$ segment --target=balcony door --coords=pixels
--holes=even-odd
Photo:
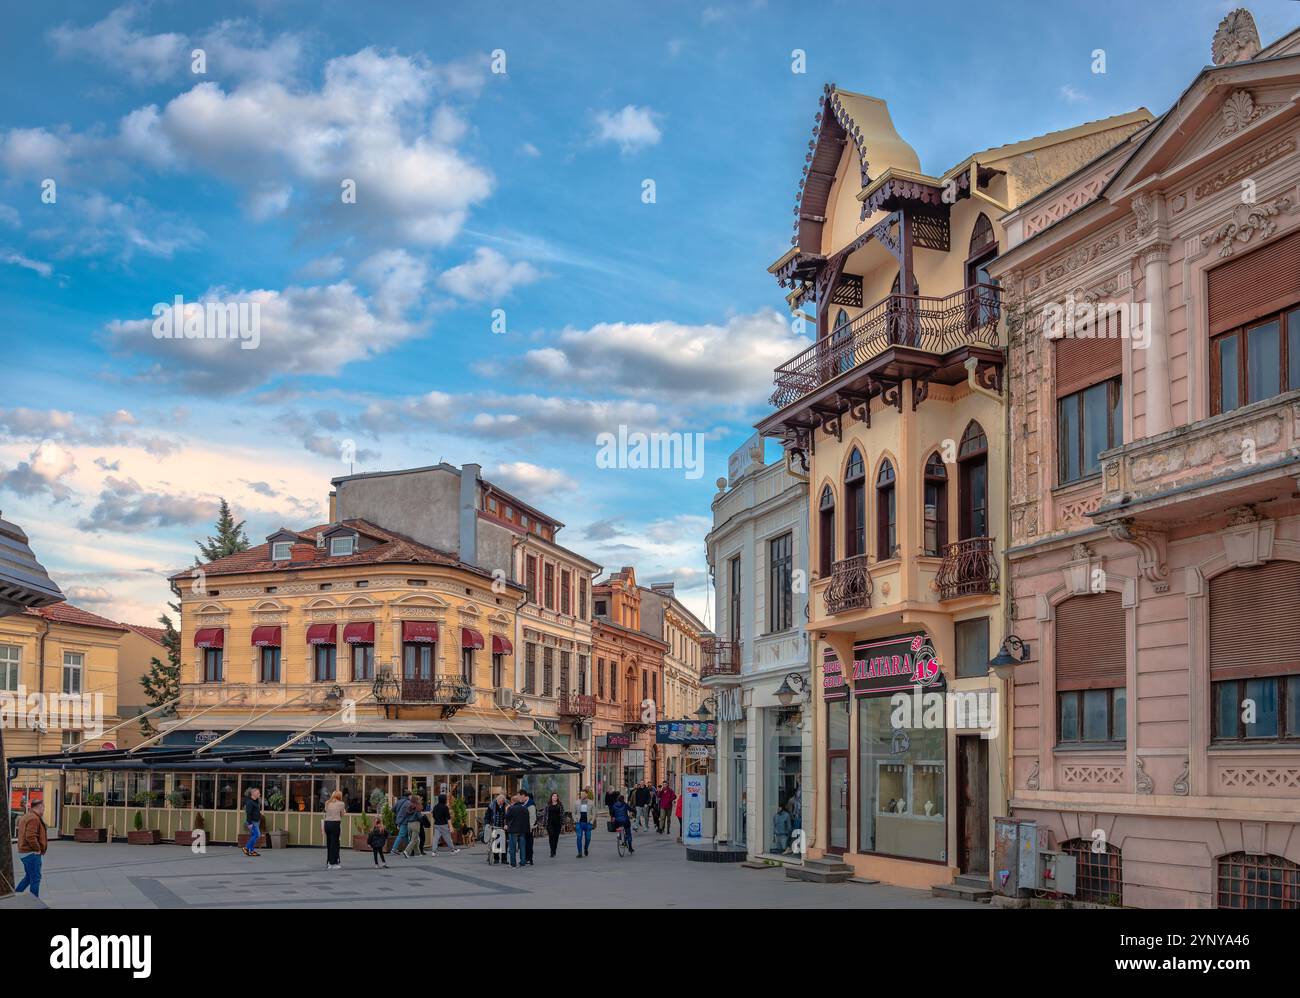
[[[981,213],[977,219],[972,232],[966,269],[966,285],[968,289],[967,313],[970,332],[996,324],[999,311],[998,293],[996,289],[997,282],[989,272],[988,267],[998,254],[998,247],[994,230],[987,216]]]
[[[988,452],[987,439],[981,426],[976,421],[971,421],[961,439],[958,454],[959,480],[959,538],[963,540],[988,536],[988,471],[987,462]]]

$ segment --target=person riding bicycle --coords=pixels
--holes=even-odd
[[[629,853],[634,852],[632,845],[632,810],[620,792],[616,797],[611,807],[611,813],[616,832],[618,828],[624,829],[624,840]]]

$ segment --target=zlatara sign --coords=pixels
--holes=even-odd
[[[862,693],[907,689],[917,685],[927,687],[942,684],[943,678],[937,653],[925,634],[916,634],[901,639],[896,638],[856,645],[852,676],[855,692]]]

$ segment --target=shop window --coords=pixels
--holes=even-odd
[[[960,621],[955,624],[956,662],[956,674],[958,678],[975,678],[987,676],[990,658],[989,649],[989,619],[985,617],[970,620]]]
[[[366,681],[374,680],[374,646],[370,644],[358,644],[351,644],[352,666],[352,678],[353,682]]]
[[[264,683],[277,683],[281,681],[281,649],[277,647],[261,647],[260,652],[260,681]]]
[[[946,755],[942,710],[938,711],[940,724],[935,727],[918,726],[895,729],[892,725],[893,708],[890,696],[871,696],[858,698],[859,808],[859,851],[937,862],[946,862],[946,812],[945,787]]]
[[[224,681],[223,660],[223,648],[205,648],[204,653],[204,682],[220,682]]]
[[[768,850],[778,855],[790,852],[797,832],[802,829],[802,734],[792,715],[782,710],[766,709],[762,712],[765,762],[764,815],[770,839]]]
[[[819,573],[822,578],[828,578],[832,572],[835,552],[834,537],[835,503],[834,494],[830,486],[826,485],[822,491],[819,503],[818,523],[819,549]]]
[[[1217,863],[1217,908],[1300,910],[1300,866],[1278,855],[1258,855],[1239,852],[1221,857]]]
[[[1123,443],[1122,419],[1121,379],[1117,377],[1058,399],[1058,484],[1064,485],[1100,473],[1099,453]]]
[[[1057,699],[1057,735],[1059,744],[1103,744],[1122,745],[1126,739],[1126,623],[1121,594],[1110,591],[1071,597],[1055,607],[1055,656]]]
[[[1076,859],[1076,900],[1120,907],[1123,901],[1122,859],[1120,849],[1109,843],[1100,843],[1105,847],[1099,851],[1091,838],[1079,838],[1062,842],[1060,850]]]
[[[787,533],[768,541],[769,583],[769,613],[768,632],[786,631],[793,626],[793,566],[792,533]]]
[[[849,558],[866,553],[865,526],[866,507],[865,490],[865,468],[861,454],[856,447],[851,452],[844,476],[845,494],[845,557]]]
[[[939,453],[935,452],[929,457],[924,467],[924,487],[923,508],[924,550],[926,555],[934,557],[942,555],[947,543],[947,474],[945,465]]]
[[[885,561],[898,557],[895,473],[891,462],[885,458],[880,467],[876,482],[877,504],[877,561]]]

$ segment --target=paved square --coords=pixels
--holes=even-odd
[[[683,908],[983,908],[987,906],[931,897],[929,893],[882,885],[814,885],[788,880],[780,869],[750,870],[735,864],[688,863],[683,846],[652,834],[639,836],[636,854],[620,859],[611,835],[596,833],[588,859],[575,858],[573,835],[563,837],[556,858],[551,860],[546,840],[537,840],[534,867],[517,869],[488,865],[483,845],[412,859],[390,857],[388,871],[374,869],[370,854],[345,850],[342,870],[325,870],[323,849],[269,850],[252,859],[230,846],[211,846],[203,856],[177,846],[89,845],[64,840],[52,842],[46,858],[42,899],[53,908],[282,908],[441,907],[451,900],[463,908],[579,908],[584,907]],[[0,900],[0,908],[26,906],[25,900]]]

